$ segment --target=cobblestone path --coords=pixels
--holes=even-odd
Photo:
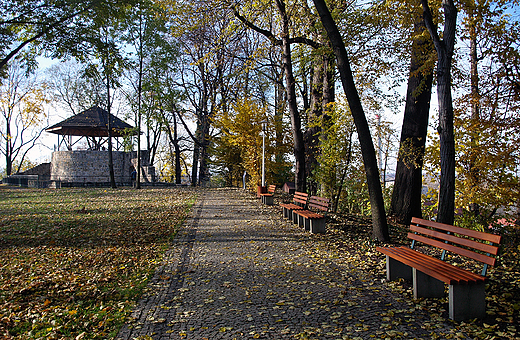
[[[433,320],[429,314],[398,294],[391,293],[380,280],[375,280],[370,274],[345,264],[339,257],[315,252],[312,236],[283,220],[277,208],[262,206],[259,202],[233,189],[201,191],[191,219],[179,234],[167,255],[163,265],[156,273],[146,294],[139,303],[132,315],[134,321],[124,326],[115,339],[327,339],[418,338],[429,339],[435,336],[442,338],[447,334],[454,338],[457,331],[452,324],[443,320]]]

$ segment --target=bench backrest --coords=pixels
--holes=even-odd
[[[414,217],[411,222],[410,229],[408,236],[412,241],[412,249],[416,241],[439,248],[443,250],[442,259],[443,261],[446,251],[473,259],[484,264],[482,275],[486,276],[487,266],[496,264],[496,257],[498,253],[501,236],[492,234],[435,222]]]
[[[267,190],[268,193],[270,194],[274,194],[276,189],[276,185],[269,185],[268,189]]]
[[[296,191],[293,197],[293,203],[302,206],[307,206],[308,194],[306,193]]]
[[[326,212],[328,212],[330,201],[330,199],[322,197],[316,196],[311,196],[308,203],[308,208],[311,209],[311,208]]]

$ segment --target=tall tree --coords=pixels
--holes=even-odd
[[[133,105],[135,113],[135,119],[138,131],[142,131],[142,122],[144,109],[143,94],[144,90],[153,91],[156,96],[160,94],[160,87],[157,82],[164,78],[159,75],[161,73],[168,73],[169,64],[173,65],[175,61],[172,45],[167,40],[166,35],[167,29],[165,25],[164,14],[163,10],[156,4],[148,0],[139,0],[136,5],[130,11],[128,20],[123,21],[123,29],[126,33],[124,39],[133,48],[135,56],[131,62],[131,81],[133,89],[130,100]],[[142,150],[140,134],[137,138],[137,163],[136,188],[141,189],[141,168]],[[153,95],[149,97],[153,103],[158,101]],[[148,108],[158,112],[158,108],[148,105]],[[158,114],[159,121],[163,115]]]
[[[277,36],[273,23],[268,20],[271,29],[267,30],[256,25],[239,12],[236,6],[232,7],[236,17],[247,27],[264,36],[272,42],[276,46],[281,46],[282,50],[282,69],[284,69],[286,98],[291,121],[291,127],[293,138],[293,153],[295,160],[295,185],[298,191],[306,191],[306,173],[305,168],[306,164],[305,153],[305,146],[302,128],[302,120],[298,104],[298,100],[296,92],[296,82],[294,74],[294,68],[291,48],[291,44],[300,43],[306,44],[316,48],[321,46],[314,41],[303,36],[292,36],[290,24],[293,19],[286,7],[285,0],[275,0],[276,9],[280,18],[281,24],[279,36]]]
[[[46,85],[37,81],[36,77],[28,77],[18,62],[10,63],[7,69],[7,78],[4,84],[0,84],[0,118],[1,122],[0,135],[0,151],[5,158],[6,173],[9,177],[13,172],[18,172],[24,161],[29,150],[34,147],[43,130],[43,125],[46,123],[44,105],[50,101],[46,96]],[[13,169],[13,163],[18,160],[18,169]]]
[[[368,124],[359,95],[356,88],[345,45],[334,20],[324,0],[313,0],[332,45],[345,94],[350,107],[358,135],[365,167],[367,182],[369,190],[372,216],[373,232],[373,237],[378,240],[383,241],[389,241],[389,235],[387,222],[384,208],[384,204],[375,151]]]
[[[301,124],[301,120],[298,108],[292,62],[290,41],[289,22],[290,19],[286,9],[284,0],[275,0],[282,22],[282,30],[281,34],[282,46],[282,59],[285,76],[287,94],[288,106],[290,114],[293,136],[295,163],[295,186],[298,191],[306,191],[305,153],[305,148]]]
[[[433,19],[432,13],[427,0],[421,0],[425,24],[431,36],[438,56],[437,69],[437,87],[439,111],[439,124],[437,128],[440,139],[440,154],[441,170],[439,200],[437,221],[442,223],[453,224],[454,217],[455,201],[455,150],[454,129],[453,125],[454,117],[452,94],[451,85],[452,79],[451,75],[452,61],[455,43],[457,18],[457,9],[452,0],[442,0],[442,5],[444,12],[444,27],[442,40],[440,37]]]
[[[400,145],[397,165],[394,186],[389,214],[395,216],[400,223],[409,224],[413,216],[422,218],[421,207],[422,169],[427,133],[433,77],[433,68],[432,55],[434,47],[428,33],[424,35],[426,28],[421,11],[415,11],[415,18],[413,39],[411,51],[411,57],[404,115],[401,133]]]
[[[112,123],[111,119],[113,99],[113,95],[112,91],[120,86],[119,79],[123,71],[127,66],[127,62],[122,54],[122,44],[121,23],[127,18],[128,12],[128,8],[124,6],[114,6],[106,9],[106,12],[96,17],[84,31],[85,35],[81,41],[82,46],[72,51],[74,56],[87,64],[87,74],[104,82],[106,90],[106,100],[105,107],[108,114],[107,130],[108,132],[108,163],[110,182],[111,188],[116,188],[114,173],[112,147]]]
[[[461,3],[461,42],[470,48],[457,51],[456,59],[469,61],[469,68],[459,68],[458,77],[454,79],[454,83],[461,88],[462,97],[456,98],[455,121],[456,149],[457,157],[456,206],[468,209],[474,222],[489,226],[497,212],[512,211],[504,208],[511,206],[517,199],[519,190],[517,168],[519,161],[516,156],[520,139],[518,129],[519,124],[518,111],[520,107],[520,87],[518,87],[520,54],[520,23],[516,17],[510,15],[511,1],[468,0]]]

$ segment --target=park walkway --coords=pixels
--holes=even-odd
[[[193,216],[178,235],[161,268],[157,271],[147,292],[138,304],[132,315],[133,321],[123,327],[116,339],[329,339],[415,338],[431,339],[433,333],[442,338],[454,336],[457,331],[452,323],[442,320],[433,320],[429,313],[401,295],[390,292],[381,281],[360,269],[352,268],[338,257],[318,248],[311,235],[284,221],[276,207],[263,206],[246,193],[230,189],[209,189],[200,192],[197,203],[193,208]]]

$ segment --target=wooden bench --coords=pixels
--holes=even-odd
[[[296,223],[293,218],[293,211],[305,209],[307,205],[308,195],[307,193],[300,192],[296,191],[293,197],[293,203],[283,203],[279,205],[283,208],[283,215],[284,217],[292,220]]]
[[[292,220],[294,221],[295,219],[298,226],[303,227],[308,231],[312,233],[326,233],[326,215],[329,209],[330,199],[317,196],[311,196],[308,202],[306,210],[297,210],[293,211],[293,215],[297,216]],[[318,213],[312,210],[320,211]]]
[[[269,185],[268,190],[267,188],[267,193],[262,193],[260,194],[262,203],[266,204],[267,205],[273,205],[274,203],[274,194],[276,189],[276,185]]]
[[[444,284],[449,284],[449,316],[452,320],[459,321],[477,318],[482,318],[486,315],[485,310],[485,294],[486,272],[489,265],[495,266],[501,236],[426,220],[413,217],[408,236],[412,241],[411,247],[376,247],[376,249],[386,255],[387,280],[402,278],[413,281],[414,298],[427,297],[444,297]],[[462,256],[483,263],[483,268],[481,275],[446,262],[447,252]],[[438,258],[427,255],[414,249],[416,241],[443,250]]]

